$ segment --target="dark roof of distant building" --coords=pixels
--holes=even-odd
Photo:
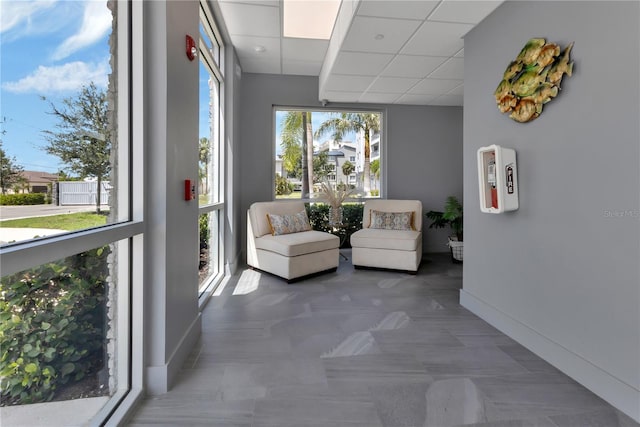
[[[28,171],[26,170],[21,172],[21,175],[29,182],[58,181],[58,175],[40,171]]]

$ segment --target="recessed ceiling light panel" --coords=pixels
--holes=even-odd
[[[286,37],[316,39],[322,39],[326,40],[330,39],[340,4],[340,0],[284,0],[283,21],[283,36]]]

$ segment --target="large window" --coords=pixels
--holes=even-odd
[[[200,105],[199,146],[199,247],[199,292],[203,295],[214,288],[223,276],[223,235],[224,199],[223,160],[224,156],[222,140],[222,89],[224,82],[222,70],[223,46],[208,5],[203,1],[200,5],[200,34],[199,101]]]
[[[133,190],[141,188],[142,168],[132,173],[131,162],[141,164],[139,147],[132,143],[130,124],[131,110],[130,20],[133,3],[108,1],[78,1],[70,2],[2,2],[2,102],[3,120],[1,153],[3,202],[17,205],[3,206],[0,227],[2,274],[0,281],[0,404],[19,424],[36,425],[43,423],[27,404],[47,401],[60,424],[87,425],[86,413],[98,424],[109,416],[131,387],[131,277],[139,277],[142,263],[140,245],[142,228],[142,197]],[[69,401],[64,411],[55,407],[58,401]]]
[[[363,111],[307,111],[299,109],[275,108],[275,116],[275,166],[274,189],[275,199],[301,198],[308,199],[318,192],[323,183],[334,189],[351,189],[354,196],[365,197],[379,197],[382,179],[381,154],[383,116],[381,112]]]

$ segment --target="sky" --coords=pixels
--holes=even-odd
[[[56,122],[52,116],[49,101],[59,106],[64,98],[71,97],[78,93],[80,88],[92,81],[102,90],[106,87],[107,77],[110,72],[108,39],[111,31],[111,13],[106,6],[106,1],[89,1],[43,0],[39,1],[19,0],[1,0],[0,5],[0,117],[3,146],[6,154],[27,170],[35,170],[55,173],[63,166],[56,157],[48,155],[42,148],[47,144],[42,131],[54,128]]]
[[[105,89],[111,72],[109,61],[109,38],[112,22],[111,12],[107,9],[105,0],[74,1],[66,0],[1,0],[0,5],[0,128],[3,148],[7,156],[25,169],[55,173],[65,167],[57,157],[49,155],[43,150],[47,143],[43,130],[54,130],[57,120],[52,116],[50,102],[59,107],[65,98],[73,98],[83,86],[93,81],[99,89]],[[200,68],[200,136],[208,136],[208,77]],[[329,117],[328,112],[313,112],[313,131]],[[276,152],[280,152],[280,113],[278,113],[275,130],[276,134]],[[344,141],[355,141],[355,133],[344,137]],[[326,135],[321,142],[331,137]]]

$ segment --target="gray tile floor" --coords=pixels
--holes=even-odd
[[[630,427],[638,424],[458,304],[462,278],[462,266],[452,264],[447,255],[427,255],[417,276],[394,272],[354,270],[349,261],[341,260],[339,271],[289,285],[277,278],[250,270],[241,271],[227,286],[221,296],[213,297],[203,312],[203,336],[188,359],[174,388],[168,394],[146,399],[131,420],[131,426],[340,427],[443,427],[447,426],[540,427]]]

